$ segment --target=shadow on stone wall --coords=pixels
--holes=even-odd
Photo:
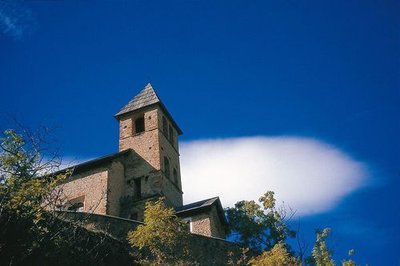
[[[81,223],[82,226],[91,231],[100,232],[104,233],[123,242],[127,243],[126,237],[128,232],[135,229],[138,225],[143,224],[142,222],[113,216],[63,211],[60,214],[60,218],[69,221],[73,221]],[[241,247],[235,243],[230,242],[223,239],[192,234],[190,239],[191,243],[195,248],[195,253],[193,257],[202,265],[227,265],[229,260],[238,260],[242,253]]]
[[[139,225],[144,223],[138,221],[107,215],[102,215],[91,213],[78,212],[68,211],[60,211],[59,214],[60,214],[59,218],[68,221],[78,222],[81,226],[89,230],[101,232],[111,236],[117,239],[125,241],[128,231],[135,229]]]
[[[98,232],[87,230],[75,222],[67,221],[51,215],[44,215],[41,220],[37,223],[31,219],[15,215],[4,211],[0,217],[0,265],[58,265],[62,266],[83,265],[94,265],[98,266],[119,265],[137,265],[134,260],[137,255],[125,242],[108,235]],[[33,229],[39,225],[43,230],[40,231]]]

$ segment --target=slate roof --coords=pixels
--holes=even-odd
[[[122,157],[132,152],[132,149],[128,149],[123,151],[111,154],[104,156],[91,160],[71,166],[68,167],[55,172],[52,174],[57,174],[62,173],[68,170],[73,170],[72,174],[71,172],[71,177],[83,171],[90,170],[94,168],[103,166],[108,163],[117,158]],[[68,182],[72,180],[67,180],[67,182]]]
[[[137,95],[116,114],[115,116],[119,116],[144,107],[149,106],[153,104],[161,102],[158,96],[149,82],[142,91]]]
[[[145,88],[141,91],[130,101],[117,113],[115,115],[116,119],[117,118],[123,115],[142,108],[150,106],[154,104],[158,104],[162,107],[164,111],[168,116],[176,128],[178,132],[178,134],[182,134],[182,131],[173,119],[162,102],[159,97],[150,83],[149,83],[144,87]]]
[[[185,217],[201,213],[203,213],[210,210],[212,206],[212,205],[216,205],[217,211],[221,221],[225,228],[226,226],[227,228],[227,222],[219,197],[215,197],[211,198],[196,202],[185,205],[179,207],[175,207],[176,215],[181,217]]]
[[[218,200],[219,200],[219,197],[215,197],[213,198],[207,199],[200,201],[196,202],[181,206],[176,208],[176,213],[184,212],[186,211],[193,210],[201,208],[209,207],[210,206]]]

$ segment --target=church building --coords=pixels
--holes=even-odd
[[[179,154],[179,143],[178,139],[182,131],[156,93],[151,84],[147,84],[144,89],[123,107],[115,116],[119,124],[119,152],[70,167],[72,174],[64,184],[60,185],[64,200],[62,210],[92,213],[99,215],[119,217],[139,221],[143,221],[145,202],[164,196],[167,205],[174,208],[177,216],[188,222],[192,233],[212,237],[225,238],[227,230],[227,224],[221,203],[218,197],[207,199],[197,202],[183,205],[183,188],[181,177]]]

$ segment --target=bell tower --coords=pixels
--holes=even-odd
[[[138,198],[145,198],[156,194],[164,196],[172,206],[177,207],[182,205],[182,189],[180,168],[179,155],[178,137],[182,132],[158,96],[150,83],[114,116],[119,122],[119,151],[131,149],[145,161],[149,173],[133,174],[132,178],[135,184]],[[136,172],[139,171],[140,167],[136,167]]]

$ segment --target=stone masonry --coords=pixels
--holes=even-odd
[[[180,167],[178,137],[182,132],[150,84],[149,84],[114,116],[119,121],[119,152],[71,167],[72,175],[69,179],[58,187],[62,193],[63,203],[60,209],[65,210],[113,216],[131,220],[143,221],[144,207],[146,202],[163,196],[167,204],[175,209],[178,216],[189,222],[192,233],[210,237],[225,238],[226,231],[226,220],[218,197],[184,205]]]

